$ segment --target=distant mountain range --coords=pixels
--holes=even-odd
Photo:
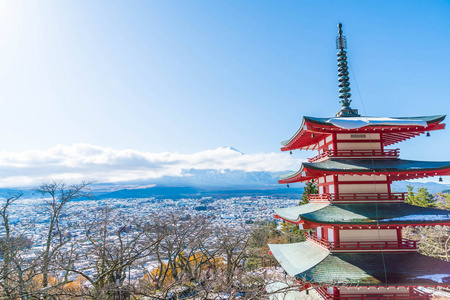
[[[269,172],[253,172],[222,170],[196,170],[192,169],[187,171],[181,176],[168,176],[150,180],[146,180],[122,183],[96,183],[92,185],[93,193],[96,199],[115,198],[136,198],[159,197],[175,198],[180,197],[227,196],[240,196],[247,195],[251,196],[262,195],[272,195],[301,196],[303,190],[304,184],[291,184],[289,189],[286,185],[280,185],[277,183],[279,173]],[[392,187],[393,191],[400,192],[408,191],[406,185],[410,184],[416,189],[420,187],[426,187],[430,192],[435,193],[441,192],[450,188],[450,184],[442,184],[431,182],[426,183],[416,182],[393,182]],[[41,196],[34,191],[32,187],[25,187],[21,189],[16,189],[6,188],[0,189],[0,197],[2,197],[22,191],[25,198],[38,198]]]

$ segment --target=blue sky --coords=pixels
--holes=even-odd
[[[331,117],[339,110],[335,40],[338,21],[343,23],[344,34],[348,40],[349,59],[354,72],[351,76],[353,107],[370,116],[411,116],[449,114],[450,83],[450,1],[154,1],[0,1],[0,149],[11,156],[29,151],[46,151],[60,145],[69,146],[80,143],[120,151],[126,149],[148,153],[166,152],[192,154],[224,146],[232,146],[247,154],[279,152],[281,140],[288,139],[297,129],[303,116]],[[399,144],[403,159],[449,160],[450,135],[448,130],[433,133],[431,138],[421,137]],[[295,158],[312,157],[315,153],[294,153]]]

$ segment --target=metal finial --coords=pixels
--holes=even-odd
[[[337,117],[354,116],[359,116],[358,111],[350,108],[350,104],[352,100],[349,99],[351,96],[350,90],[351,91],[349,80],[348,64],[347,59],[347,52],[343,50],[347,48],[346,38],[343,34],[342,27],[342,23],[338,23],[338,34],[339,34],[336,38],[336,48],[340,50],[337,54],[338,58],[338,63],[339,89],[340,94],[339,98],[343,99],[340,102],[343,108],[336,115]]]
[[[336,49],[340,49],[342,52],[342,50],[347,48],[346,39],[346,37],[342,35],[343,31],[342,30],[342,23],[339,23],[338,26],[338,32],[339,36],[337,37],[336,38]]]

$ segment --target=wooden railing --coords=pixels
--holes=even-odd
[[[315,235],[308,235],[306,232],[307,236],[306,234],[307,241],[308,240],[314,243],[326,248],[327,249],[331,249],[331,242],[328,241]]]
[[[394,300],[405,300],[409,299],[414,300],[427,300],[431,299],[431,295],[415,289],[413,293],[396,294],[396,293],[365,294],[362,291],[361,294],[344,295],[334,296],[329,293],[325,287],[319,287],[315,289],[324,299],[335,300],[387,300],[385,299]]]
[[[309,194],[308,197],[309,201],[313,203],[328,202],[350,202],[354,201],[367,202],[393,201],[404,202],[406,193],[341,193],[337,194],[331,193],[325,193],[323,194]]]
[[[315,235],[308,235],[307,240],[317,244],[331,251],[335,250],[354,251],[368,251],[391,250],[414,250],[418,249],[418,242],[413,240],[403,239],[400,241],[353,241],[331,242],[319,237]]]
[[[310,163],[327,158],[340,158],[344,157],[359,158],[369,158],[373,157],[380,158],[386,157],[387,158],[394,158],[399,156],[399,149],[392,149],[380,150],[327,150],[312,158],[308,159]]]
[[[417,241],[408,240],[403,238],[401,241],[367,241],[347,242],[331,243],[331,250],[398,250],[413,250],[417,249]]]

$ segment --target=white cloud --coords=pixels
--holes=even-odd
[[[203,151],[192,154],[168,153],[170,152],[158,153],[141,152],[133,150],[116,150],[88,144],[74,144],[70,146],[58,145],[45,151],[31,150],[18,153],[0,151],[0,186],[6,187],[36,185],[48,180],[57,179],[69,181],[94,180],[98,182],[115,182],[155,178],[166,176],[183,176],[183,171],[192,169],[203,170],[210,169],[219,170],[262,171],[280,172],[297,168],[301,164],[301,159],[295,159],[285,153],[273,153],[243,154],[228,147],[223,147],[212,150]]]

